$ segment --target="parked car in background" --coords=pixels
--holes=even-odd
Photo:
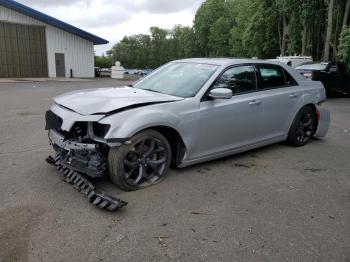
[[[154,70],[152,69],[142,69],[144,70],[136,69],[126,69],[125,72],[125,74],[132,75],[145,76],[152,72]]]
[[[316,63],[303,65],[296,68],[296,70],[306,77],[312,80],[317,81],[321,81],[325,87],[327,94],[330,95],[337,93],[350,93],[350,72],[346,64],[341,62],[332,62],[330,63]]]
[[[143,76],[143,70],[138,70],[134,73],[139,76]]]
[[[100,77],[111,77],[112,72],[111,68],[101,68],[99,71]]]
[[[94,73],[95,77],[100,77],[100,67],[94,67]]]
[[[153,69],[145,69],[143,70],[144,76],[148,76],[147,75],[153,72]]]
[[[277,142],[285,141],[294,146],[304,146],[314,136],[326,136],[330,121],[330,113],[320,105],[326,99],[324,87],[321,83],[307,80],[289,66],[259,60],[237,59],[206,59],[188,59],[171,62],[161,67],[151,74],[136,82],[133,87],[88,89],[68,93],[55,98],[52,107],[46,114],[46,128],[49,133],[49,140],[59,156],[60,165],[93,177],[109,176],[116,185],[125,190],[135,190],[154,184],[164,178],[171,163],[179,168],[268,145]]]
[[[267,61],[273,61],[282,63],[294,68],[301,65],[306,64],[314,62],[313,61],[312,57],[308,56],[281,56],[274,59],[270,59]]]
[[[142,70],[138,70],[136,73],[137,75],[142,76],[142,77],[147,75],[153,71],[154,70],[148,69],[144,69]]]

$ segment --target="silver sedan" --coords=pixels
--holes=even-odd
[[[159,182],[166,174],[170,165],[182,167],[230,155],[279,142],[285,141],[294,146],[303,146],[314,136],[325,136],[329,127],[330,113],[320,105],[326,100],[324,87],[321,83],[308,80],[289,67],[278,63],[256,60],[230,59],[187,59],[171,62],[161,67],[131,86],[122,88],[108,88],[76,91],[56,97],[51,108],[46,114],[46,128],[49,132],[49,139],[57,153],[61,165],[92,177],[101,177],[107,175],[116,185],[125,190],[135,190]]]

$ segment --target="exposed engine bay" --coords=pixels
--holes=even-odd
[[[46,129],[48,132],[49,140],[56,152],[60,154],[61,164],[66,167],[72,170],[83,173],[94,178],[103,177],[107,169],[107,157],[109,148],[103,141],[101,137],[107,132],[109,127],[106,125],[90,122],[79,122],[75,123],[70,132],[64,131],[61,128],[62,122],[60,118],[51,111],[46,111]]]

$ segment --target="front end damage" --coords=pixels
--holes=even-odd
[[[109,125],[104,125],[90,119],[86,119],[82,116],[76,113],[60,107],[54,107],[55,111],[50,110],[46,112],[46,124],[45,129],[48,130],[48,135],[50,143],[56,152],[60,154],[62,165],[73,170],[87,175],[93,178],[100,178],[104,176],[107,171],[107,158],[110,144],[108,144],[104,137],[110,127]]]
[[[54,129],[48,130],[49,140],[56,152],[60,154],[61,160],[61,164],[66,167],[72,170],[83,173],[93,178],[103,177],[107,170],[107,157],[108,149],[105,145],[97,143],[83,143],[73,140],[67,140],[64,136]]]
[[[102,137],[106,134],[110,126],[91,122],[79,121],[72,124],[70,131],[62,130],[63,120],[59,116],[50,110],[46,112],[46,125],[45,129],[48,130],[48,135],[50,143],[56,152],[55,158],[49,157],[46,162],[54,165],[65,182],[72,184],[74,188],[85,195],[91,203],[101,208],[113,211],[126,205],[126,202],[108,195],[107,193],[98,190],[83,176],[86,175],[92,178],[103,178],[108,171],[107,159],[109,147]]]

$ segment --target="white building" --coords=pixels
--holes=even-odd
[[[108,44],[108,41],[61,21],[21,4],[11,0],[0,0],[0,77],[71,77],[94,77],[94,45]]]

